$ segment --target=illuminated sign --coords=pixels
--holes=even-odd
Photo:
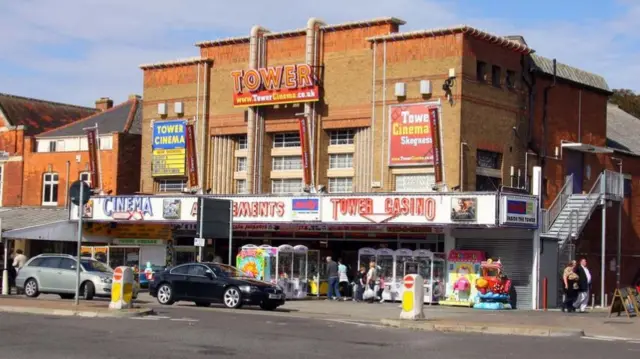
[[[298,64],[294,65],[274,66],[264,68],[232,71],[231,73],[234,83],[233,103],[235,107],[260,106],[278,104],[319,101],[319,89],[317,85],[313,70],[309,64]]]
[[[170,120],[168,121],[158,121],[153,123],[152,150],[152,176],[185,176],[186,146],[186,120]]]

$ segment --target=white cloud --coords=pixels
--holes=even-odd
[[[460,1],[412,0],[329,0],[308,2],[286,0],[230,2],[206,0],[148,0],[144,1],[116,0],[23,0],[0,2],[0,33],[11,36],[0,36],[0,91],[53,100],[90,105],[97,97],[110,96],[117,101],[124,100],[129,93],[141,93],[142,75],[139,64],[193,56],[198,54],[193,44],[198,41],[247,34],[252,26],[258,23],[274,31],[304,27],[308,17],[319,17],[330,23],[359,20],[383,16],[396,16],[408,21],[403,30],[440,27],[464,23],[502,35],[521,34],[540,54],[605,76],[612,87],[624,87],[640,90],[640,85],[632,82],[640,76],[640,35],[633,32],[640,9],[640,5],[628,0],[620,0],[628,10],[620,18],[582,21],[577,23],[562,22],[533,24],[523,28],[509,19],[509,13],[491,18],[460,17]],[[7,70],[2,64],[9,65],[12,71]]]

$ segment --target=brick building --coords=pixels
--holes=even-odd
[[[142,123],[141,192],[165,195],[135,198],[95,197],[93,221],[117,221],[111,210],[100,212],[97,204],[136,203],[146,219],[182,225],[173,228],[173,245],[192,248],[195,224],[194,197],[176,195],[184,191],[208,193],[233,200],[234,244],[229,248],[225,242],[209,241],[205,252],[234,254],[243,244],[304,245],[322,255],[338,255],[354,266],[373,252],[378,259],[395,250],[428,250],[445,256],[459,250],[474,250],[502,260],[518,292],[518,306],[538,306],[540,278],[557,276],[558,255],[574,254],[576,245],[597,241],[581,235],[585,225],[592,225],[600,209],[621,200],[621,177],[605,169],[615,169],[610,159],[615,150],[607,146],[607,99],[611,92],[603,78],[537,55],[521,36],[499,36],[465,26],[400,33],[403,21],[393,17],[331,25],[313,18],[301,29],[273,32],[255,25],[248,36],[198,42],[199,57],[143,65],[145,99]],[[543,205],[548,211],[538,220],[535,197],[501,190],[505,187],[531,191],[539,181]],[[185,150],[186,124],[194,124],[197,161]],[[478,212],[461,222],[457,212],[469,202]],[[606,231],[608,249],[615,249],[615,231],[610,225]],[[538,241],[532,231],[541,221],[543,239]],[[517,217],[530,225],[523,227],[509,221]],[[573,218],[572,204],[579,206],[578,218]],[[382,247],[377,251],[361,250],[365,246]],[[636,228],[631,218],[622,226]],[[590,191],[594,183],[602,184],[597,191]],[[633,262],[623,265],[625,276]]]
[[[140,175],[140,154],[142,111],[142,99],[138,96],[132,95],[128,101],[115,106],[110,98],[102,98],[96,101],[96,109],[90,109],[79,118],[52,126],[42,131],[31,133],[21,139],[21,161],[20,183],[15,185],[15,194],[4,197],[13,201],[15,207],[0,213],[0,217],[4,218],[4,238],[17,239],[15,247],[25,249],[30,256],[45,252],[60,252],[75,253],[75,227],[68,222],[68,205],[69,187],[75,180],[85,180],[95,190],[107,194],[131,194],[139,191]],[[87,137],[85,129],[97,126],[98,130],[100,183],[91,183]]]

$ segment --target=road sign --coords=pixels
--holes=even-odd
[[[117,267],[114,271],[113,278],[114,281],[117,281],[122,280],[123,274],[122,268],[121,267]]]
[[[408,289],[412,289],[414,285],[414,278],[410,275],[406,275],[403,280],[404,284],[404,287]]]
[[[204,247],[205,245],[205,239],[203,238],[194,238],[194,246],[199,247]]]
[[[72,203],[78,206],[86,204],[90,200],[91,190],[85,181],[78,180],[73,182],[69,190],[70,195],[70,199]]]

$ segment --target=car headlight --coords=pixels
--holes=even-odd
[[[240,286],[239,289],[243,292],[249,293],[253,292],[257,292],[259,290],[256,286],[244,285],[242,286]]]
[[[103,283],[109,284],[112,283],[112,278],[106,277],[100,277],[100,281]]]

